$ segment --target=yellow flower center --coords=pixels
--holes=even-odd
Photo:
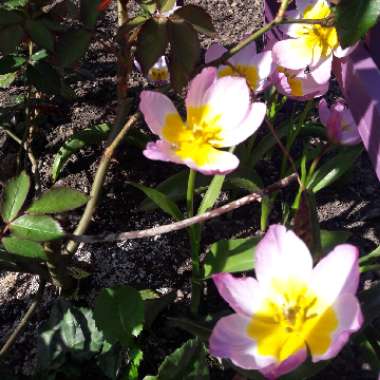
[[[297,33],[298,37],[303,39],[305,44],[305,49],[313,51],[313,56],[318,56],[325,58],[329,56],[335,48],[337,48],[339,44],[336,28],[317,25],[304,24],[299,26]],[[315,5],[311,5],[306,8],[303,14],[303,18],[308,19],[323,19],[331,15],[331,10],[328,4],[325,0],[319,0]]]
[[[296,78],[294,74],[292,74],[287,70],[284,67],[278,66],[277,69],[278,72],[284,73],[287,79],[287,81],[291,90],[291,95],[296,96],[303,96],[304,94],[303,89],[302,80]]]
[[[243,65],[237,64],[239,65],[231,66],[233,65],[226,66],[219,71],[218,75],[219,77],[232,76],[237,76],[244,77],[246,80],[251,90],[255,90],[258,86],[258,74],[257,69],[255,66],[251,66]]]
[[[247,334],[257,342],[259,355],[270,356],[281,362],[285,360],[307,345],[312,354],[320,355],[327,351],[332,341],[332,335],[338,325],[338,321],[335,312],[332,307],[326,305],[306,286],[295,281],[273,283],[273,293],[264,302],[261,309],[253,316],[247,328]]]
[[[218,147],[221,141],[220,133],[221,129],[219,125],[220,115],[216,115],[212,113],[209,106],[205,105],[197,108],[190,107],[187,111],[187,121],[185,124],[178,114],[167,114],[165,124],[162,131],[164,139],[171,143],[176,155],[182,159],[192,159],[197,165],[201,166],[208,162],[214,150],[214,147]]]
[[[168,81],[169,79],[169,73],[167,68],[154,68],[154,67],[149,70],[148,75],[149,78],[154,81]]]

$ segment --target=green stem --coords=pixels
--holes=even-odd
[[[192,289],[191,308],[191,312],[194,316],[198,313],[202,292],[202,283],[200,261],[200,237],[201,231],[199,225],[193,225],[188,228],[188,232],[190,240],[191,247],[192,267]],[[196,172],[192,169],[190,169],[188,180],[187,194],[186,198],[187,208],[187,216],[191,218],[194,214],[194,195],[196,176]]]

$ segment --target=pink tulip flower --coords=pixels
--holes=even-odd
[[[213,276],[214,282],[220,294],[236,313],[220,319],[213,330],[209,342],[211,354],[217,357],[230,359],[235,365],[248,370],[259,370],[267,379],[275,379],[282,375],[291,371],[305,361],[309,352],[313,362],[330,359],[336,356],[349,339],[350,335],[361,327],[363,320],[361,309],[356,295],[359,279],[358,248],[348,244],[338,245],[313,268],[312,256],[303,241],[291,231],[280,225],[272,225],[256,248],[256,279],[252,277],[237,278],[228,273],[221,273]]]
[[[170,75],[166,57],[162,55],[158,60],[148,72],[146,78],[151,85],[157,86],[161,86],[170,83]],[[142,69],[140,64],[135,58],[134,64],[138,71],[142,73]]]
[[[252,42],[233,56],[228,61],[228,65],[223,65],[218,68],[218,77],[231,76],[240,76],[246,79],[250,89],[256,93],[263,91],[269,83],[268,78],[274,70],[275,66],[273,63],[271,51],[265,51],[261,53],[257,53],[256,44]],[[206,64],[222,56],[227,50],[219,44],[215,43],[210,46],[205,55],[205,62]]]
[[[239,163],[239,159],[233,154],[219,149],[236,145],[242,142],[254,133],[262,123],[266,112],[266,104],[257,102],[251,104],[249,89],[244,78],[228,77],[217,79],[217,70],[213,68],[206,68],[191,81],[186,99],[187,120],[184,122],[170,99],[161,93],[150,91],[142,91],[140,98],[140,109],[144,116],[146,122],[152,132],[160,137],[158,141],[149,143],[143,153],[147,157],[154,160],[168,161],[185,165],[206,175],[225,174],[235,170]]]
[[[295,71],[278,67],[271,77],[273,83],[279,93],[295,100],[304,101],[325,95],[329,88],[329,81],[321,84],[315,81],[311,73],[306,72],[303,70]]]
[[[319,115],[321,123],[327,128],[327,134],[330,141],[336,144],[347,145],[352,145],[359,144],[361,140],[356,123],[350,111],[343,103],[338,101],[329,108],[329,107],[325,99],[322,99],[319,104]]]
[[[331,75],[331,69],[333,56],[341,58],[351,53],[355,46],[346,49],[342,49],[339,44],[337,32],[335,27],[328,27],[317,24],[310,24],[294,23],[282,28],[286,34],[293,38],[283,40],[276,43],[272,48],[273,59],[278,65],[291,70],[299,70],[309,68],[314,79],[318,83],[324,83],[328,81]],[[297,11],[288,12],[289,18],[319,19],[323,19],[328,17],[333,13],[327,0],[296,0]]]

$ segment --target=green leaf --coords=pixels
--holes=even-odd
[[[71,66],[84,56],[89,46],[92,37],[92,33],[84,29],[80,29],[78,30],[70,30],[64,34],[64,35],[58,42],[56,46],[56,52],[59,65],[64,68]]]
[[[182,7],[177,10],[174,15],[179,17],[192,24],[195,30],[206,35],[211,36],[215,36],[216,31],[212,23],[211,17],[202,7],[195,5],[190,4]]]
[[[98,144],[102,142],[108,135],[111,128],[108,124],[100,124],[93,127],[84,129],[73,134],[62,146],[59,150],[54,159],[53,166],[52,164],[51,174],[53,182],[56,182],[64,166],[71,156],[77,152],[81,149],[89,146],[94,144]]]
[[[169,65],[171,84],[176,91],[180,91],[190,80],[200,59],[201,48],[198,36],[192,25],[181,19],[170,19],[168,23],[169,38],[170,46],[171,46],[169,58]]]
[[[209,372],[207,364],[207,351],[203,343],[196,339],[188,341],[174,352],[165,358],[158,371],[158,375],[150,378],[157,380],[209,380]]]
[[[341,0],[336,8],[336,28],[338,33],[340,44],[344,48],[354,44],[367,33],[367,31],[377,23],[380,15],[380,0]]]
[[[321,240],[321,244],[323,252],[327,253],[331,251],[335,246],[341,244],[346,243],[352,234],[348,231],[338,231],[320,230]]]
[[[32,204],[28,209],[27,212],[32,213],[39,213],[37,214],[46,213],[59,213],[75,209],[80,207],[87,203],[89,197],[86,195],[76,190],[69,188],[62,187],[51,189],[43,194],[36,200]]]
[[[201,214],[212,208],[220,195],[223,185],[225,179],[225,175],[215,175],[210,184],[206,193],[203,198],[198,210],[198,214]]]
[[[159,0],[157,1],[159,10],[162,13],[171,11],[176,5],[176,0]]]
[[[145,76],[148,72],[161,56],[165,54],[166,49],[168,45],[168,39],[166,23],[167,25],[166,18],[149,18],[143,25],[139,33],[136,50],[136,58],[139,63]]]
[[[140,5],[142,9],[142,10],[151,15],[152,15],[156,12],[157,8],[157,4],[156,0],[138,0],[138,2]]]
[[[358,296],[360,303],[364,318],[364,325],[368,325],[373,321],[380,316],[380,283],[377,284],[366,290],[361,291]]]
[[[311,179],[307,185],[307,188],[312,190],[315,193],[330,185],[336,181],[352,167],[357,159],[361,154],[364,148],[360,145],[361,146],[357,146],[344,149],[334,157],[324,164],[316,171]]]
[[[138,380],[139,370],[140,365],[143,359],[143,352],[138,348],[134,348],[130,350],[129,355],[130,359],[129,360],[129,368],[128,373],[126,379],[129,380]]]
[[[36,43],[40,47],[45,49],[49,51],[53,51],[55,42],[53,34],[50,31],[44,24],[43,22],[33,19],[28,19],[25,23],[25,30],[29,35],[32,41]]]
[[[22,239],[37,241],[47,241],[54,240],[60,238],[64,236],[64,232],[58,222],[49,216],[41,215],[24,215],[14,220],[9,226],[12,232],[17,236]]]
[[[24,19],[22,13],[16,11],[3,9],[0,9],[0,29],[6,26],[22,23]]]
[[[24,170],[20,175],[11,179],[6,185],[3,194],[2,201],[0,207],[0,213],[4,221],[5,222],[9,222],[15,218],[21,209],[25,201],[29,191],[30,187],[30,179]]]
[[[27,5],[29,1],[30,0],[6,0],[4,7],[9,10],[18,9],[19,9]]]
[[[234,177],[227,177],[226,180],[226,185],[228,185],[234,188],[245,190],[249,192],[250,193],[257,192],[261,190],[259,186],[253,181],[251,179],[238,177],[232,176]]]
[[[23,56],[9,55],[0,59],[0,75],[2,75],[15,72],[26,62],[26,60]]]
[[[80,16],[81,20],[86,27],[90,29],[92,29],[95,27],[97,19],[99,15],[97,8],[100,3],[100,0],[80,0]]]
[[[0,52],[5,56],[14,52],[21,42],[24,34],[23,28],[19,25],[11,25],[4,28],[0,30]]]
[[[176,327],[183,330],[205,342],[209,342],[208,341],[211,335],[212,331],[211,325],[208,323],[201,322],[183,318],[168,318],[170,326]]]
[[[147,296],[140,292],[140,293],[144,301],[145,319],[145,328],[150,328],[157,317],[163,310],[175,300],[176,296],[175,292],[171,292],[165,295],[159,295],[158,293],[154,293],[148,298],[143,298]]]
[[[255,248],[259,241],[259,238],[251,237],[252,238],[225,240],[223,240],[213,243],[206,257],[204,264],[204,269],[205,279],[209,278],[214,274],[223,272],[234,273],[254,270],[254,262]]]
[[[44,61],[39,61],[32,65],[28,65],[26,73],[29,83],[36,87],[36,89],[44,93],[52,95],[61,95],[61,79],[59,74],[57,70],[52,66],[48,63]]]
[[[155,204],[165,212],[177,220],[182,220],[183,216],[180,210],[176,204],[169,198],[164,194],[157,190],[147,187],[143,185],[132,182],[127,182],[131,185],[144,192],[146,196],[150,198]]]
[[[131,287],[125,285],[112,288],[107,288],[102,290],[96,299],[94,314],[95,321],[99,329],[103,332],[105,336],[110,342],[114,342],[118,341],[122,344],[126,346],[133,341],[133,337],[137,337],[142,332],[144,321],[144,303],[138,291]]]
[[[16,79],[17,75],[16,73],[7,73],[9,74],[0,75],[0,87],[1,89],[5,89],[9,88],[14,81]]]
[[[44,49],[41,49],[35,53],[30,57],[30,61],[32,61],[34,63],[44,59],[48,57],[49,56],[48,52]]]
[[[33,258],[37,259],[46,260],[46,255],[43,248],[39,243],[28,240],[24,240],[13,236],[5,237],[1,240],[6,250],[11,253],[17,255],[29,258]]]

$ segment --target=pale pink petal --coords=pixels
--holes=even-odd
[[[252,104],[250,110],[248,114],[241,124],[234,129],[223,130],[220,136],[222,141],[217,143],[221,147],[228,147],[232,146],[237,145],[244,141],[249,137],[260,127],[264,120],[266,113],[266,104],[257,102]]]
[[[228,273],[220,273],[211,277],[213,280],[217,288],[219,293],[234,311],[249,318],[259,309],[262,304],[262,300],[265,295],[260,290],[260,288],[256,280],[252,277],[242,277],[238,278]],[[253,256],[252,258],[252,267],[253,265]]]
[[[218,43],[214,43],[210,45],[205,54],[205,63],[207,64],[212,61],[221,57],[227,50],[227,49],[222,46],[222,45]]]
[[[239,159],[232,153],[212,148],[210,150],[205,157],[205,162],[198,164],[191,159],[183,159],[183,163],[184,163],[189,167],[205,175],[222,175],[227,174],[233,171],[238,167],[239,163]]]
[[[321,84],[328,82],[331,76],[332,64],[333,56],[331,55],[326,58],[327,59],[321,60],[319,61],[317,66],[313,66],[311,69],[310,74],[314,79],[316,83]]]
[[[358,144],[362,141],[358,129],[356,122],[354,119],[352,114],[349,109],[345,108],[342,112],[342,120],[345,126],[342,130],[341,135],[341,141],[340,141],[342,145],[353,145]]]
[[[346,57],[352,53],[357,47],[360,44],[358,43],[357,43],[352,46],[350,46],[344,49],[339,45],[334,51],[334,55],[338,58],[342,58]]]
[[[243,65],[249,65],[253,56],[257,55],[257,50],[255,41],[253,41],[230,58],[229,61],[232,65],[242,64]]]
[[[208,89],[204,97],[204,104],[208,104],[209,111],[205,117],[212,119],[218,118],[218,125],[222,130],[233,129],[243,121],[251,107],[249,89],[245,79],[240,77],[236,77],[226,76],[215,81]]]
[[[186,104],[186,108],[195,107],[193,108],[199,107],[204,105],[206,100],[205,95],[207,91],[210,87],[216,81],[217,77],[217,69],[212,67],[202,69],[202,72],[196,76],[190,83],[185,102]]]
[[[249,66],[254,66],[257,68],[258,78],[258,87],[255,89],[255,93],[261,92],[270,84],[268,79],[273,72],[276,68],[276,65],[274,64],[271,51],[266,51],[252,56],[248,63]]]
[[[345,293],[340,296],[333,305],[333,308],[338,319],[338,327],[332,337],[332,342],[329,348],[325,353],[317,355],[313,353],[312,347],[311,346],[312,361],[315,362],[322,360],[327,360],[335,357],[339,353],[343,346],[347,343],[349,338],[352,333],[358,331],[361,327],[363,323],[363,317],[359,303],[356,297],[350,293]]]
[[[302,27],[302,24],[297,24],[293,23],[295,24],[284,24],[279,26],[280,30],[285,34],[289,36],[294,38],[299,37],[299,30],[301,25]],[[286,18],[289,19],[298,19],[302,16],[298,10],[292,10],[287,12],[286,13]]]
[[[140,103],[139,107],[144,116],[145,121],[152,132],[157,135],[161,136],[161,131],[165,123],[167,115],[172,114],[178,114],[177,110],[171,100],[166,96],[158,92],[150,91],[143,91],[140,96]]]
[[[359,252],[357,247],[349,244],[343,244],[335,247],[333,251],[332,251],[319,262],[313,270],[311,278],[311,286],[319,297],[321,297],[327,305],[331,305],[340,295],[340,294],[347,293],[355,294],[357,290],[359,281],[359,271],[358,258]]]
[[[307,49],[303,40],[301,39],[287,39],[278,42],[274,45],[272,51],[273,59],[278,65],[289,69],[296,70],[304,69],[313,62],[313,53],[312,49]]]
[[[307,356],[307,350],[303,349],[294,354],[284,361],[278,364],[274,364],[259,370],[266,378],[270,380],[274,380],[285,374],[286,374],[292,371],[300,365],[306,360]]]
[[[157,141],[148,143],[144,151],[143,152],[144,156],[152,160],[157,160],[164,161],[168,162],[181,163],[181,161],[175,154],[172,150],[170,144],[162,140]]]
[[[319,117],[321,122],[325,127],[327,125],[331,112],[328,105],[327,101],[325,99],[321,99],[318,106],[319,113]]]
[[[296,0],[296,6],[297,10],[301,13],[303,13],[307,7],[312,6],[316,3],[316,0]]]
[[[266,286],[272,284],[272,279],[296,279],[304,282],[308,282],[312,273],[312,257],[305,243],[292,231],[281,225],[272,225],[257,246],[255,252],[255,258],[256,262],[255,266],[256,276],[260,285]]]
[[[213,330],[209,342],[209,350],[211,355],[222,358],[228,358],[237,366],[246,369],[256,369],[269,366],[275,362],[275,358],[260,356],[257,352],[257,346],[255,341],[248,336],[247,332],[247,328],[250,321],[250,318],[237,314],[233,314],[219,320]]]

